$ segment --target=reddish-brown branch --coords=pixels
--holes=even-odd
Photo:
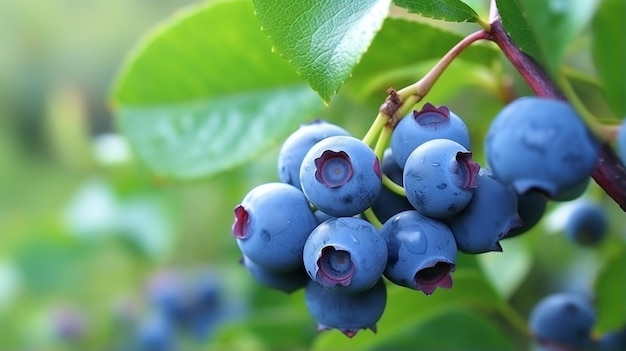
[[[498,45],[503,53],[516,69],[537,96],[565,100],[565,96],[563,94],[549,77],[538,63],[529,56],[524,53],[514,44],[498,18],[491,23],[491,34],[490,39]],[[600,187],[626,212],[626,169],[609,144],[604,143],[601,147],[598,163],[592,174],[593,178]]]

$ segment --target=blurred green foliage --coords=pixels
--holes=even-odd
[[[427,298],[420,293],[396,287],[390,289],[388,306],[376,336],[365,331],[350,340],[334,330],[317,337],[314,322],[305,310],[302,291],[289,296],[258,286],[238,263],[240,253],[230,234],[233,207],[255,185],[276,180],[276,159],[281,137],[290,132],[286,127],[278,131],[254,161],[200,180],[184,182],[164,177],[147,168],[120,133],[109,100],[114,78],[133,46],[156,24],[178,19],[180,9],[194,1],[56,0],[44,1],[0,0],[0,350],[133,350],[125,344],[135,326],[154,309],[146,299],[146,282],[155,273],[171,267],[185,271],[205,267],[220,272],[221,288],[232,304],[245,307],[235,317],[221,324],[208,339],[198,342],[181,335],[186,350],[261,350],[346,349],[379,350],[415,348],[426,350],[525,350],[530,346],[523,323],[533,305],[546,294],[558,291],[574,291],[590,295],[607,287],[622,293],[625,278],[623,213],[593,183],[584,195],[602,202],[611,217],[611,235],[598,249],[579,248],[559,234],[563,207],[552,203],[545,220],[529,233],[503,243],[505,253],[489,253],[477,257],[463,255],[453,276],[456,287]],[[429,94],[429,101],[450,106],[467,121],[476,144],[476,157],[482,161],[481,141],[491,118],[502,106],[502,87],[511,88],[520,96],[529,93],[509,66],[502,61],[492,62],[494,54],[482,47],[483,53],[454,63]],[[375,40],[374,51],[364,58],[365,66],[324,109],[318,101],[301,120],[320,116],[344,126],[356,136],[364,134],[383,100],[389,81],[402,86],[418,78],[434,64],[432,52],[415,61],[396,56],[397,65],[381,71],[376,55],[390,48]],[[84,329],[75,341],[59,337],[59,311],[75,311]],[[600,326],[598,336],[624,321],[607,303],[624,295],[606,292],[601,310],[609,315]],[[599,111],[607,111],[598,89],[581,82],[576,85],[585,103]],[[584,72],[594,72],[588,61],[573,55],[567,63]],[[466,35],[467,27],[450,24],[447,28]],[[245,53],[244,41],[229,49]],[[395,48],[409,52],[414,40]],[[581,38],[579,45],[588,52],[588,37]],[[283,72],[289,82],[297,80],[291,71]],[[369,62],[377,74],[367,80]],[[489,64],[476,64],[482,57],[490,57]],[[276,67],[288,68],[279,59]],[[292,116],[290,128],[298,123]]]

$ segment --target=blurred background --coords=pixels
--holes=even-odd
[[[289,296],[258,286],[237,262],[240,254],[230,234],[233,208],[251,187],[276,179],[277,146],[255,162],[210,179],[182,184],[156,177],[136,160],[123,137],[116,133],[116,124],[107,101],[115,74],[129,51],[147,30],[193,0],[50,0],[46,1],[0,0],[0,350],[138,350],[138,343],[158,345],[149,350],[175,350],[167,336],[176,334],[178,350],[219,350],[221,345],[248,350],[305,349],[316,336],[315,324],[304,308],[302,291]],[[480,258],[488,278],[502,289],[523,318],[542,295],[559,290],[581,291],[588,294],[598,268],[614,247],[609,242],[596,252],[578,248],[560,236],[538,237],[539,233],[514,239],[504,244],[507,256],[484,255]],[[496,97],[480,91],[466,91],[449,102],[467,116],[479,139],[488,123],[478,117],[493,114],[502,106]],[[328,117],[359,136],[368,128],[355,116],[372,115],[373,110],[342,102],[341,97]],[[156,310],[164,310],[176,318],[186,307],[177,305],[180,294],[197,311],[183,331],[172,332]],[[611,201],[603,198],[593,183],[591,189],[613,215],[620,212]],[[612,240],[623,240],[623,231],[616,221],[612,221]],[[558,230],[560,217],[550,204],[552,230]],[[220,340],[211,339],[218,332]]]

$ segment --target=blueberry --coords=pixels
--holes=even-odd
[[[182,277],[179,272],[172,270],[165,270],[154,273],[148,280],[147,292],[148,298],[160,313],[173,323],[177,324],[186,323],[189,317],[190,311],[185,284]]]
[[[242,263],[256,281],[265,286],[273,289],[282,291],[287,293],[291,293],[305,286],[309,279],[309,277],[303,268],[299,268],[293,271],[285,272],[276,272],[265,268],[256,264],[246,257],[242,257]]]
[[[300,173],[300,182],[304,193],[310,202],[320,210],[332,216],[353,216],[369,208],[374,202],[381,188],[381,173],[379,161],[372,149],[360,140],[349,136],[331,136],[314,145],[305,156],[302,162]]]
[[[564,231],[567,236],[575,242],[584,246],[591,246],[596,245],[606,237],[608,230],[608,218],[603,208],[598,204],[587,201],[580,201],[570,213],[565,225]]]
[[[512,189],[501,182],[488,169],[482,168],[477,176],[478,186],[475,190],[472,199],[466,208],[457,215],[446,220],[455,238],[458,249],[465,253],[479,253],[491,251],[503,251],[498,241],[506,236],[510,230],[522,226],[522,221],[517,212],[517,195]]]
[[[376,324],[382,315],[386,304],[387,297],[386,286],[381,278],[372,288],[355,294],[342,294],[331,291],[321,286],[314,281],[310,281],[305,288],[305,301],[308,311],[318,323],[318,331],[334,329],[338,329],[351,339],[360,329],[370,329],[376,333]]]
[[[80,308],[73,306],[62,306],[55,310],[52,317],[52,324],[54,336],[61,341],[68,342],[76,342],[83,338],[86,335],[87,319],[84,313]]]
[[[590,302],[586,299],[577,295],[565,293],[560,293],[547,296],[536,305],[531,312],[529,319],[529,327],[534,337],[540,345],[552,345],[568,349],[580,350],[593,345],[591,337],[591,331],[595,321],[595,312]]]
[[[309,234],[317,225],[317,220],[311,209],[307,200],[303,193],[294,187],[283,183],[268,183],[256,187],[249,192],[235,209],[235,220],[232,228],[232,232],[243,254],[256,263],[268,269],[285,272],[294,270],[302,265],[302,249]]]
[[[619,330],[614,331],[606,334],[602,337],[599,344],[602,351],[622,351],[626,350],[626,327]]]
[[[548,200],[545,195],[539,192],[532,190],[524,194],[517,194],[517,203],[518,213],[522,222],[522,226],[510,230],[503,239],[511,238],[527,232],[531,229],[542,219],[546,209]]]
[[[536,97],[526,97],[515,100],[500,111],[492,122],[487,133],[485,143],[485,153],[489,165],[498,178],[506,184],[511,184],[519,194],[537,188],[552,198],[556,198],[565,190],[579,184],[589,177],[596,164],[599,153],[598,142],[591,134],[572,106],[563,101]]]
[[[392,135],[390,143],[393,151],[393,157],[401,168],[404,168],[406,161],[413,150],[421,144],[429,140],[441,138],[453,140],[460,144],[467,149],[470,149],[470,141],[468,129],[461,118],[444,106],[436,107],[427,102],[420,111],[414,111],[401,120],[397,125]]]
[[[448,139],[434,139],[425,142],[417,147],[409,156],[404,167],[403,180],[407,198],[416,210],[425,215],[436,218],[446,218],[455,215],[465,208],[472,198],[473,192],[477,185],[476,179],[480,166],[471,160],[472,153],[460,144]]]
[[[379,231],[371,224],[363,219],[351,217],[340,217],[325,221],[321,224],[311,233],[304,246],[303,256],[305,269],[310,277],[321,285],[330,290],[352,293],[369,289],[380,279],[387,263],[388,254],[386,244]]]
[[[452,287],[452,279],[450,273],[454,270],[457,251],[455,240],[453,234],[446,224],[438,220],[426,217],[414,210],[399,213],[388,220],[381,229],[382,236],[386,239],[388,251],[388,261],[384,274],[386,278],[399,285],[422,291],[425,295],[431,295],[437,287],[448,288]]]
[[[285,140],[280,150],[278,161],[278,169],[280,181],[294,186],[300,188],[299,172],[303,158],[310,148],[318,142],[330,136],[342,135],[346,136],[351,135],[344,129],[331,123],[319,119],[307,124],[303,124]]]
[[[380,222],[384,223],[386,221],[395,214],[408,210],[413,210],[413,207],[406,197],[395,193],[383,185],[372,207],[373,212],[375,213]],[[384,153],[381,165],[383,174],[390,178],[394,182],[403,187],[403,170],[400,168],[392,157],[392,151],[389,147]]]
[[[132,348],[139,351],[170,351],[179,350],[176,344],[174,328],[173,327],[168,320],[161,315],[155,314],[156,315],[151,315],[141,321],[138,327],[136,338],[137,347]]]

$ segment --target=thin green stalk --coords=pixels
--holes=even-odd
[[[387,187],[388,189],[397,194],[401,196],[406,196],[406,192],[404,188],[396,183],[386,175],[383,174],[382,179],[383,186]]]
[[[381,222],[373,211],[371,207],[367,209],[363,212],[363,213],[366,219],[373,225],[377,228],[380,229],[383,225],[383,223]]]
[[[389,117],[379,112],[374,121],[365,135],[362,140],[365,144],[371,147],[374,147],[375,140],[376,142],[382,130],[389,121]]]

